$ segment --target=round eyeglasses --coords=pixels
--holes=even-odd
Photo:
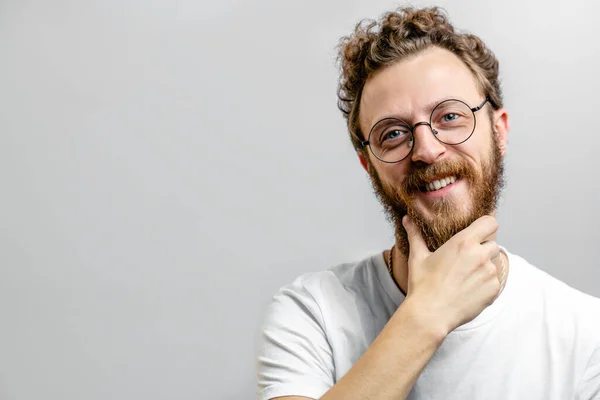
[[[487,97],[478,107],[472,108],[463,101],[455,99],[444,100],[432,109],[429,122],[418,122],[412,126],[401,119],[395,118],[386,118],[379,121],[372,127],[367,140],[361,142],[362,147],[368,146],[375,157],[385,163],[395,163],[403,160],[410,154],[414,146],[414,131],[417,126],[422,125],[429,126],[435,138],[446,145],[457,145],[463,143],[469,139],[475,130],[476,124],[475,112],[481,110],[488,101],[492,104],[491,98]]]

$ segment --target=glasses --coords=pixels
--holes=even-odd
[[[481,110],[487,102],[493,103],[488,96],[478,107],[472,108],[461,100],[453,99],[442,101],[432,111],[428,122],[424,121],[411,125],[400,119],[394,118],[386,118],[379,121],[372,127],[367,140],[361,142],[362,147],[368,146],[375,157],[385,163],[395,163],[403,160],[410,154],[414,146],[414,131],[419,124],[429,126],[435,138],[446,145],[457,145],[463,143],[469,139],[475,130],[476,124],[475,112]]]

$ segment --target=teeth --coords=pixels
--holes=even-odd
[[[452,177],[447,177],[440,180],[436,180],[432,182],[427,183],[426,186],[427,191],[431,191],[438,190],[456,181],[456,176],[450,176]]]

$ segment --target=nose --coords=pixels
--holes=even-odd
[[[411,157],[412,162],[416,162],[420,161],[427,164],[433,164],[446,150],[445,145],[435,138],[430,126],[425,122],[414,127],[413,132],[414,137],[413,146]]]

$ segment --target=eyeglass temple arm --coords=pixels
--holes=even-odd
[[[486,99],[477,107],[471,109],[472,112],[474,112],[478,111],[483,108],[486,102],[490,102],[491,105],[495,108],[497,108],[495,104],[490,98],[491,97],[486,97]]]

